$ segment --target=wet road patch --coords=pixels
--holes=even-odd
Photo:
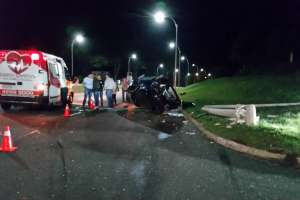
[[[174,114],[164,113],[159,115],[143,109],[138,109],[133,112],[118,112],[118,114],[127,119],[145,126],[159,131],[167,134],[171,134],[171,135],[177,132],[184,126],[185,122],[183,115],[179,115],[182,113],[176,114],[178,115]]]

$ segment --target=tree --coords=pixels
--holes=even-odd
[[[98,55],[99,56],[92,56],[90,59],[90,65],[94,68],[99,69],[108,65],[109,63],[108,59],[106,57]]]

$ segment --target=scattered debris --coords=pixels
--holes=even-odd
[[[227,125],[226,128],[231,129],[233,127],[231,125]]]
[[[184,134],[191,135],[195,135],[197,133],[195,132],[187,132]]]
[[[193,102],[187,102],[183,101],[182,104],[182,108],[185,108],[183,109],[191,107],[195,107],[197,105]]]
[[[210,141],[210,144],[214,144],[214,142],[212,141]]]
[[[164,119],[160,122],[165,123],[166,123],[166,120]]]
[[[185,116],[181,113],[166,113],[170,116],[175,117],[182,117]]]
[[[164,140],[172,136],[166,133],[160,132],[158,135],[158,139],[160,140]]]
[[[220,124],[222,123],[216,123],[213,125],[218,126],[222,125]]]
[[[181,122],[183,122],[183,124],[187,125],[188,123],[188,121],[186,120]]]

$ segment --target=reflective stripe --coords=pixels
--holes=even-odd
[[[7,136],[10,137],[11,135],[10,131],[4,131],[4,132],[3,136]]]

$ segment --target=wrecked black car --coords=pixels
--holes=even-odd
[[[164,111],[177,108],[181,105],[181,101],[175,90],[172,85],[168,79],[162,76],[154,77],[149,77],[141,76],[136,80],[134,80],[132,84],[128,89],[129,94],[133,103],[137,106],[152,110],[154,112],[159,114],[164,112]]]

